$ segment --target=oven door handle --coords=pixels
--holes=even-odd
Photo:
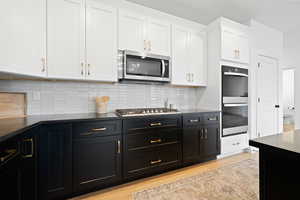
[[[161,60],[162,66],[162,77],[164,77],[165,73],[165,61],[163,60]]]
[[[224,72],[224,75],[233,76],[239,76],[244,77],[248,77],[248,74],[239,73],[233,72]]]
[[[241,104],[237,103],[235,104],[224,104],[224,107],[245,107],[249,105],[247,104]]]

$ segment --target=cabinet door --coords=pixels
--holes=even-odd
[[[48,33],[47,37],[48,57],[48,76],[52,78],[77,79],[81,79],[84,78],[84,9],[84,5],[83,0],[52,0],[48,1],[47,10],[47,21],[48,27],[47,31]]]
[[[86,6],[86,45],[87,65],[86,78],[89,79],[102,81],[117,82],[117,18],[117,13],[115,8],[105,6],[101,4],[94,0],[88,0]]]
[[[186,29],[180,27],[174,26],[173,29],[172,39],[173,43],[172,48],[173,48],[172,55],[173,59],[172,66],[172,84],[177,85],[188,85],[190,84],[189,79],[188,48],[189,35],[189,31]]]
[[[121,178],[121,136],[113,136],[109,137],[105,137],[85,139],[76,140],[74,143],[74,151],[73,155],[74,161],[73,160],[74,168],[74,178],[73,187],[76,192],[83,191],[87,191],[91,189],[103,187],[118,182]]]
[[[245,35],[241,34],[237,36],[238,43],[239,49],[238,47],[239,51],[239,58],[240,62],[245,63],[249,63],[250,61],[250,53],[249,38]]]
[[[190,36],[189,47],[189,60],[191,76],[192,85],[195,86],[206,86],[207,84],[207,79],[206,52],[206,43],[205,34],[203,33],[196,32],[192,32]]]
[[[191,127],[189,128],[184,128],[183,133],[183,162],[186,163],[187,163],[199,160],[200,154],[200,131],[201,131],[199,127]]]
[[[230,30],[224,29],[222,32],[222,59],[232,61],[237,61],[238,59],[238,44],[237,38],[235,32],[234,32]]]
[[[1,26],[0,39],[0,71],[37,76],[46,76],[45,60],[46,56],[46,0],[11,0],[7,1],[2,1],[0,8],[0,22]]]
[[[70,195],[72,191],[72,128],[71,124],[55,124],[53,125],[46,125],[42,127],[42,130],[40,135],[39,146],[39,199],[61,199],[67,195]]]
[[[171,37],[171,26],[169,23],[165,23],[161,21],[149,18],[147,26],[147,39],[149,43],[149,49],[150,53],[160,55],[166,56],[170,56],[170,51],[171,45],[170,47],[171,41],[170,43]]]
[[[203,126],[203,131],[200,137],[201,137],[200,152],[202,158],[204,158],[218,155],[219,153],[220,155],[220,137],[219,126],[217,125],[208,125],[204,127]]]
[[[129,50],[133,51],[142,52],[146,50],[145,41],[146,43],[145,36],[145,18],[144,16],[129,12],[120,10],[119,13],[119,49],[122,50]]]
[[[246,34],[240,33],[240,32],[228,29],[223,29],[222,34],[222,59],[241,63],[249,63],[250,51],[249,40]]]

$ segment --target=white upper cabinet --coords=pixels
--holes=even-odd
[[[206,51],[207,47],[206,38],[206,34],[202,32],[191,32],[190,37],[189,59],[191,78],[191,84],[195,86],[206,86],[207,84],[207,55]]]
[[[244,33],[240,32],[237,30],[222,27],[222,55],[222,59],[225,60],[243,63],[247,64],[248,63],[249,63],[250,56],[249,45],[249,40],[248,36]]]
[[[148,43],[148,51],[153,54],[168,56],[170,56],[171,38],[171,27],[169,23],[165,23],[160,20],[152,19],[154,18],[150,18],[148,19],[147,28],[147,39],[146,39]]]
[[[172,84],[177,85],[188,85],[190,80],[188,59],[188,51],[189,35],[189,31],[186,29],[181,27],[173,26],[172,39]]]
[[[106,6],[101,4],[94,0],[88,0],[86,6],[86,77],[87,79],[113,82],[117,81],[117,12],[115,8]]]
[[[146,18],[144,16],[137,14],[121,10],[119,12],[119,49],[122,50],[130,50],[140,52],[146,50],[145,29],[145,22]]]
[[[129,50],[139,52],[141,52],[166,56],[170,56],[171,41],[171,26],[170,24],[157,19],[151,18],[138,14],[123,10],[119,10],[119,50]]]
[[[48,15],[47,19],[48,29],[48,40],[47,44],[48,54],[48,76],[51,78],[74,79],[80,79],[84,78],[85,68],[84,45],[85,47],[84,36],[84,0],[49,0],[48,3],[48,9],[47,11]]]
[[[200,32],[191,30],[183,27],[173,26],[172,39],[172,56],[173,60],[172,65],[172,84],[176,85],[191,86],[206,86],[207,82],[206,47],[207,47],[205,33]]]
[[[0,8],[0,22],[1,26],[0,37],[0,71],[22,74],[33,76],[39,76],[41,77],[46,76],[47,71],[46,66],[46,0],[8,0],[2,2]]]

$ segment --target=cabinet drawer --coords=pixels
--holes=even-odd
[[[179,144],[171,144],[173,145],[168,145],[156,148],[144,149],[143,150],[131,151],[128,152],[127,157],[125,161],[125,176],[128,177],[135,176],[148,173],[157,170],[162,170],[166,167],[171,166],[175,166],[180,163],[181,157],[181,149]]]
[[[222,143],[221,141],[222,146],[221,148],[222,154],[231,154],[237,152],[239,152],[244,149],[248,147],[248,138],[246,134],[242,134],[244,135],[239,135],[226,137],[222,138]]]
[[[181,126],[181,116],[179,115],[173,115],[169,116],[160,116],[144,118],[130,119],[124,120],[124,128],[125,132],[130,133],[141,132],[139,131],[149,129],[168,128],[180,128]]]
[[[181,130],[176,128],[174,129],[164,129],[157,131],[149,130],[141,132],[142,133],[137,132],[134,134],[129,134],[126,136],[127,142],[127,146],[128,150],[132,150],[142,148],[150,147],[154,146],[167,144],[174,143],[178,142],[180,138],[179,138],[181,131]]]
[[[220,121],[220,113],[206,113],[202,115],[204,116],[203,117],[202,120],[204,124],[218,124]]]
[[[115,120],[117,121],[98,121],[84,122],[74,123],[73,126],[73,137],[77,138],[88,137],[99,137],[103,136],[120,134],[121,132],[121,121],[119,120]]]

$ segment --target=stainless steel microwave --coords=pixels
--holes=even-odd
[[[119,59],[118,76],[119,80],[147,81],[156,82],[171,82],[171,58],[169,57],[150,54],[142,55],[141,53],[130,51],[124,50],[126,51],[119,51]]]

